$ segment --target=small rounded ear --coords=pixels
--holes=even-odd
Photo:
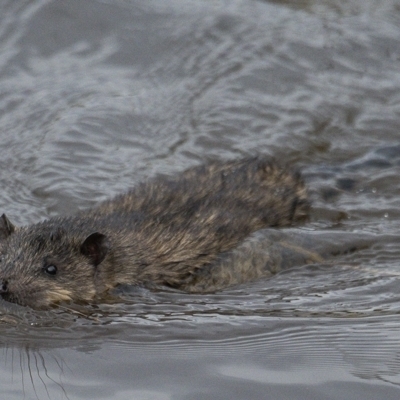
[[[88,236],[84,241],[80,249],[82,254],[89,258],[95,267],[102,262],[107,254],[109,250],[110,244],[108,238],[104,235],[98,232],[95,232]]]
[[[3,240],[7,238],[15,231],[15,227],[9,220],[4,213],[3,213],[0,218],[0,240]]]

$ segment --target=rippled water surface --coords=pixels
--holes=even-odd
[[[396,0],[211,1],[35,0],[8,0],[0,3],[0,199],[3,211],[19,226],[86,208],[156,174],[172,174],[211,158],[232,158],[252,154],[270,154],[302,168],[314,203],[310,222],[287,231],[296,238],[313,237],[324,241],[324,249],[337,254],[324,263],[293,268],[271,278],[252,282],[213,294],[191,295],[165,289],[121,288],[104,304],[40,312],[0,301],[0,397],[10,399],[267,399],[399,399],[400,395],[400,270],[399,265],[400,185],[400,2]],[[356,243],[357,251],[341,252],[343,242]]]

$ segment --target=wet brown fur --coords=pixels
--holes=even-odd
[[[251,233],[266,227],[283,227],[305,218],[309,209],[306,190],[299,173],[289,169],[268,158],[253,158],[237,161],[213,162],[187,170],[176,178],[157,178],[139,185],[127,193],[102,203],[97,207],[68,217],[54,218],[27,227],[15,228],[4,215],[0,222],[0,238],[2,245],[3,260],[0,269],[0,293],[7,300],[38,308],[63,300],[90,301],[119,284],[133,284],[150,282],[190,291],[190,282],[198,279],[200,270],[218,270],[218,263],[229,269],[228,263],[220,263],[221,256],[235,250]],[[57,273],[53,276],[45,272],[49,265],[57,267]],[[226,284],[230,284],[229,274],[225,274]]]

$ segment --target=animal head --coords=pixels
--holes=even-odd
[[[109,242],[106,236],[98,232],[92,233],[86,237],[81,234],[79,230],[70,232],[61,227],[60,220],[56,219],[47,221],[27,227],[16,228],[4,214],[0,217],[0,251],[1,255],[0,268],[0,296],[8,301],[35,308],[48,308],[52,305],[64,301],[90,301],[96,296],[95,280],[98,266],[105,258],[109,249]]]

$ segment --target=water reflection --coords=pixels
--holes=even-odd
[[[179,395],[201,392],[208,386],[218,391],[223,389],[231,391],[233,381],[242,384],[246,382],[257,384],[257,393],[278,387],[282,388],[307,386],[326,390],[332,385],[336,388],[350,383],[360,388],[368,388],[375,394],[387,389],[391,400],[391,388],[400,384],[400,340],[398,336],[400,325],[384,317],[377,318],[332,320],[328,318],[320,318],[312,321],[308,318],[271,318],[264,321],[264,327],[254,323],[251,318],[247,319],[248,326],[234,324],[228,329],[228,325],[199,324],[190,328],[188,324],[165,324],[146,333],[135,332],[135,326],[126,324],[112,341],[101,339],[99,332],[92,345],[86,340],[64,341],[59,347],[40,349],[25,345],[3,348],[2,355],[4,373],[0,378],[2,393],[25,393],[26,398],[84,398],[88,391],[101,397],[123,398],[129,393],[138,395],[140,400],[151,393],[157,398],[174,398]],[[107,360],[108,369],[101,366],[103,360]],[[109,379],[113,380],[115,385],[109,386]],[[333,322],[335,326],[335,333],[331,328]],[[206,374],[198,374],[205,369]]]
[[[67,366],[61,356],[54,353],[48,353],[42,350],[32,348],[28,345],[16,348],[3,348],[2,360],[4,360],[4,375],[2,379],[2,391],[3,395],[7,393],[16,393],[15,389],[11,389],[16,387],[18,392],[25,398],[31,398],[31,393],[38,399],[47,397],[53,398],[60,393],[68,399],[68,395],[64,387],[63,380]]]

